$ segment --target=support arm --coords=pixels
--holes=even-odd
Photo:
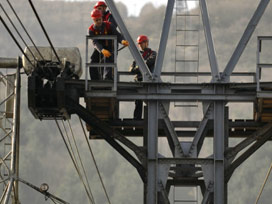
[[[124,23],[117,9],[113,0],[106,0],[107,5],[112,13],[113,16],[121,32],[129,43],[129,48],[136,62],[139,67],[143,77],[144,82],[145,81],[150,81],[152,80],[152,76],[150,71],[147,67],[147,66],[139,52],[133,40]]]
[[[229,78],[232,73],[242,54],[255,29],[265,10],[270,1],[271,0],[261,0],[257,9],[251,19],[243,35],[227,65],[222,75],[221,80],[227,82],[225,81],[229,81]]]
[[[166,10],[165,18],[162,31],[160,43],[158,53],[158,55],[156,59],[155,68],[153,74],[153,78],[154,80],[154,77],[157,82],[160,78],[163,63],[166,47],[168,38],[172,17],[175,1],[176,0],[168,0],[168,2]]]

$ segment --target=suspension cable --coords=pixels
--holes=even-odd
[[[27,61],[34,67],[35,67],[28,57],[24,52],[20,45],[10,30],[3,19],[2,20],[2,16],[0,14],[0,19],[2,23],[12,38],[17,46],[25,57],[26,57]]]
[[[28,0],[35,15],[45,35],[55,55],[59,63],[61,64],[61,62],[58,55],[57,54],[55,49],[45,29],[36,10],[31,0]]]
[[[80,155],[76,141],[74,135],[71,125],[69,120],[68,119],[68,123],[71,133],[76,149],[80,162],[81,166],[83,170],[84,175],[87,182],[88,187],[90,192],[92,192],[90,186],[87,176],[82,160]]]
[[[79,118],[79,119],[83,132],[88,146],[93,160],[94,162],[95,167],[99,177],[100,181],[102,185],[102,187],[109,203],[110,204],[111,204],[107,191],[105,186],[101,175],[95,158],[92,150],[88,139],[87,140],[87,135],[82,122],[81,118]]]
[[[256,200],[255,204],[257,204],[260,198],[264,188],[266,184],[270,174],[272,170],[272,162],[268,171],[265,179],[260,191]]]
[[[87,182],[87,186],[91,196],[92,196],[93,201],[94,199],[89,183],[86,173],[85,169],[83,164],[78,150],[77,145],[74,138],[73,138],[75,146],[76,147],[78,156],[81,164],[81,168],[83,169],[83,174],[84,172],[85,179]],[[68,133],[64,124],[63,119],[62,121],[63,127],[65,131],[70,147],[71,150],[76,163],[78,170],[79,168],[79,166],[77,161],[76,158],[72,145],[70,139],[68,135]],[[72,132],[72,136],[74,137],[73,132],[69,123],[71,134]]]
[[[45,60],[37,47],[30,35],[26,29],[22,22],[17,14],[17,13],[10,2],[8,1],[10,0],[6,0],[14,14],[19,22],[21,26],[22,27],[29,38],[36,50],[44,62],[44,60]]]
[[[0,6],[3,11],[5,14],[7,18],[17,33],[20,38],[24,44],[29,50],[31,54],[35,61],[37,61],[37,60],[33,53],[29,48],[27,44],[20,33],[19,32],[18,30],[12,21],[4,8],[0,2]]]
[[[87,194],[87,196],[89,200],[89,201],[91,204],[94,203],[94,199],[93,201],[92,199],[83,180],[82,176],[78,168],[77,167],[76,162],[74,160],[70,150],[66,141],[59,125],[59,124],[55,118],[55,121],[56,123],[62,138],[65,144],[67,150],[74,165],[79,176],[81,181],[82,181],[84,188]]]

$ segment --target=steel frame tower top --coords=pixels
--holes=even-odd
[[[209,90],[202,88],[197,98],[203,102],[203,120],[200,122],[192,142],[188,143],[180,142],[173,125],[168,115],[169,102],[175,100],[185,101],[190,99],[190,93],[187,98],[179,99],[172,97],[170,93],[160,97],[165,92],[160,84],[161,78],[162,67],[175,1],[176,0],[168,0],[157,58],[155,66],[154,72],[150,73],[138,51],[121,17],[112,0],[106,0],[107,4],[113,15],[121,31],[130,44],[130,50],[144,77],[144,82],[149,82],[144,96],[140,97],[132,97],[129,99],[147,99],[148,109],[146,116],[147,126],[146,142],[145,146],[147,150],[144,166],[146,170],[145,195],[145,203],[151,204],[164,203],[169,203],[168,196],[170,182],[174,185],[186,186],[186,182],[197,186],[202,180],[205,184],[202,189],[203,195],[203,199],[202,203],[227,203],[227,184],[234,170],[248,157],[252,154],[261,143],[255,141],[256,137],[252,135],[235,147],[228,147],[228,111],[226,104],[233,100],[227,97],[229,90],[228,89],[231,75],[258,23],[270,1],[268,0],[262,0],[259,4],[240,40],[234,52],[222,73],[219,72],[218,64],[211,31],[207,6],[205,0],[200,0],[199,2],[206,41],[212,79]],[[158,119],[162,119],[169,144],[173,154],[173,158],[161,158],[158,154]],[[208,158],[199,158],[199,153],[206,134],[209,121],[213,121],[213,154]],[[271,137],[271,125],[267,124],[255,132],[255,135],[259,135],[265,141]],[[245,155],[235,160],[234,159],[238,152],[254,142],[256,142]],[[195,177],[197,163],[201,166],[201,172],[203,179]],[[175,175],[171,181],[169,172],[170,166],[175,169]],[[200,95],[210,97],[211,100],[200,99]],[[241,101],[253,101],[248,99],[242,96]],[[216,96],[222,96],[222,99],[216,99]],[[253,95],[256,99],[256,88]],[[185,171],[186,167],[190,170]]]

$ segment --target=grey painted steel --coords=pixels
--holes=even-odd
[[[174,7],[175,3],[175,0],[168,0],[167,6],[166,9],[165,17],[163,26],[162,31],[159,48],[158,53],[155,64],[154,72],[153,73],[153,79],[157,80],[157,82],[160,78],[163,62],[165,54],[166,47],[168,39],[172,17]]]
[[[160,164],[203,164],[201,165],[206,164],[213,164],[214,160],[209,158],[159,158],[158,160]]]
[[[206,0],[200,0],[199,2],[202,15],[203,24],[205,36],[206,38],[207,48],[209,59],[210,64],[211,68],[212,77],[213,81],[217,81],[220,80],[220,76],[218,66],[215,49],[214,47],[212,35],[210,25],[208,11],[206,3]]]
[[[183,152],[180,142],[179,142],[177,134],[172,123],[171,122],[170,118],[169,118],[164,106],[161,102],[159,105],[161,114],[163,117],[163,119],[167,128],[169,132],[175,148],[175,157],[182,157],[184,153]]]
[[[213,108],[212,104],[209,104],[209,106],[204,115],[203,119],[200,123],[197,130],[192,143],[191,147],[189,151],[189,154],[191,157],[194,156],[196,157],[197,156],[199,151],[198,150],[198,145],[200,140],[204,135],[203,134],[207,126],[208,122],[210,118],[210,114],[213,112]]]
[[[235,170],[238,167],[247,159],[256,151],[267,141],[271,138],[272,138],[272,131],[271,129],[260,138],[251,146],[237,158],[227,169],[225,177],[226,181],[228,181]]]
[[[143,77],[144,82],[145,81],[151,81],[152,79],[152,75],[146,64],[143,59],[135,44],[122,19],[113,1],[114,0],[105,0],[118,26],[118,27],[125,38],[129,43],[129,48],[134,59],[139,67]]]
[[[0,68],[17,68],[18,66],[18,59],[16,58],[4,58],[0,57]]]
[[[225,81],[229,81],[229,77],[233,71],[243,52],[255,29],[265,10],[270,1],[271,0],[261,0],[261,2],[259,4],[257,9],[251,19],[246,29],[237,46],[226,67],[222,75],[221,80]]]
[[[157,204],[158,200],[157,194],[158,190],[158,115],[159,117],[158,110],[158,101],[149,101],[148,104],[148,128],[147,149],[147,190],[146,203],[151,204]],[[151,87],[149,91],[152,92],[156,92],[156,87]]]
[[[15,148],[19,148],[19,143],[18,145],[19,139],[19,134],[20,134],[19,130],[20,126],[19,127],[20,121],[20,91],[21,85],[20,72],[20,68],[17,68],[15,86],[15,97],[14,106],[13,127],[13,133],[11,141],[11,158],[10,179],[6,195],[4,200],[4,204],[8,204],[11,194],[12,189],[15,187],[14,192],[15,190],[15,197],[19,198],[18,197],[18,185],[14,178],[18,176],[19,155],[16,155],[20,152]]]
[[[249,94],[251,93],[241,95],[233,94],[172,94],[160,94],[162,93],[155,94],[141,93],[137,94],[123,93],[119,93],[121,94],[117,94],[117,99],[120,100],[124,101],[143,100],[148,100],[175,101],[211,101],[211,100],[215,101],[219,101],[240,102],[254,102],[256,98],[256,94]],[[88,92],[87,94],[86,92],[86,96],[89,96]]]
[[[223,101],[217,101],[219,102],[214,102],[214,141],[213,139],[214,145],[214,203],[223,204],[224,204],[224,192],[225,194],[224,185],[225,185],[224,178],[224,151],[225,147],[224,143],[225,139],[224,137],[225,133],[224,124],[225,117],[224,116],[225,106]],[[214,91],[217,93],[221,93],[224,91],[219,88],[220,89]]]
[[[272,129],[272,123],[269,123],[267,124],[254,132],[254,133],[238,144],[234,147],[226,151],[226,158],[229,159],[235,156],[241,151],[245,148],[249,146],[251,144],[256,140],[264,135],[264,134]]]

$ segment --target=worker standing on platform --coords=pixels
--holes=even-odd
[[[103,22],[102,15],[102,14],[100,10],[95,9],[91,12],[91,16],[92,18],[94,23],[89,27],[89,34],[90,36],[101,35],[116,35],[117,37],[117,41],[122,44],[122,45],[127,46],[129,45],[128,41],[124,40],[124,38],[116,29],[110,22],[104,21]],[[92,41],[95,49],[91,57],[91,63],[101,63],[104,58],[106,63],[113,63],[114,61],[113,50],[114,52],[114,45],[113,40],[96,40],[96,39]],[[90,76],[92,80],[99,80],[103,77],[99,75],[99,67],[91,67],[90,70]],[[113,78],[112,67],[105,67],[103,75],[104,75],[103,79],[108,80],[113,80]]]
[[[148,37],[144,35],[140,35],[137,39],[137,42],[140,49],[141,54],[151,73],[153,73],[157,53],[151,49],[149,47],[149,41]],[[136,100],[135,102],[134,119],[137,120],[141,119],[142,117],[143,100]],[[141,81],[143,80],[142,75],[140,71],[138,66],[134,60],[132,64],[130,67],[129,71],[132,73],[136,74],[135,79],[135,81]]]
[[[103,1],[99,1],[95,4],[94,9],[100,10],[102,12],[103,20],[103,21],[107,21],[111,23],[115,28],[117,28],[117,24],[109,10],[105,10],[107,9],[107,6],[105,2]]]

